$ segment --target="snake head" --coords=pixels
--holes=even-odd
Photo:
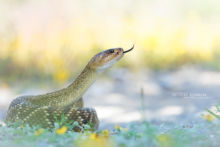
[[[88,64],[89,67],[90,65],[90,68],[98,70],[102,70],[101,71],[106,69],[112,66],[116,63],[122,58],[124,54],[130,51],[134,48],[134,45],[131,49],[124,51],[123,48],[112,48],[101,52],[97,54],[92,58]]]

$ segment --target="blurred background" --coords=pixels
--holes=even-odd
[[[3,119],[6,111],[11,100],[17,96],[28,94],[39,94],[64,87],[74,80],[93,55],[105,49],[117,47],[129,48],[135,43],[135,49],[124,57],[116,66],[99,79],[86,93],[84,97],[86,106],[95,107],[103,125],[110,123],[126,123],[142,119],[143,115],[150,120],[177,121],[190,120],[200,115],[201,111],[217,103],[220,95],[220,12],[220,0],[162,0],[114,0],[108,1],[98,0],[94,1],[88,0],[12,0],[6,1],[0,0],[0,7],[0,118]]]

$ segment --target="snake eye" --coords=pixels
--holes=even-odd
[[[110,53],[114,53],[114,49],[110,49],[109,52]]]

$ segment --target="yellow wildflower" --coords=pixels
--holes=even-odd
[[[24,125],[21,125],[22,130],[24,127]]]
[[[168,147],[173,146],[173,142],[171,136],[167,134],[161,134],[157,136],[158,144],[159,142],[159,147],[161,146],[162,147]]]
[[[163,142],[165,142],[169,140],[170,139],[169,135],[165,134],[160,134],[162,135],[157,136],[158,141]]]
[[[128,131],[128,129],[126,128],[122,128],[123,131]]]
[[[98,135],[96,133],[92,133],[90,136],[90,139],[95,140],[99,139],[98,138]]]
[[[120,126],[116,125],[113,127],[118,130],[122,129],[121,128]]]
[[[204,114],[203,113],[202,118],[210,122],[214,120],[215,118],[215,117],[209,114]]]
[[[34,135],[37,136],[41,135],[44,131],[44,129],[40,128],[42,129],[37,129],[39,130],[35,131]]]
[[[104,130],[100,133],[102,133],[104,137],[109,137],[110,133],[109,130],[105,129],[107,130]]]
[[[56,134],[65,134],[67,132],[68,128],[65,126],[62,127],[56,130]]]
[[[84,139],[80,139],[76,141],[76,146],[81,147],[110,147],[114,146],[114,145],[111,139],[107,138],[103,136],[99,136],[98,134],[94,133],[93,132],[90,136],[90,138]]]
[[[123,130],[124,131],[128,131],[128,129],[127,128],[123,128],[117,125],[115,125],[114,128],[119,131]]]

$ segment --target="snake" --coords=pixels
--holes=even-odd
[[[55,122],[61,119],[64,115],[66,122],[78,122],[78,126],[82,126],[86,124],[91,123],[94,130],[98,129],[99,124],[99,120],[96,112],[94,108],[84,107],[83,100],[83,95],[86,91],[102,73],[111,67],[121,59],[125,53],[129,52],[134,49],[134,44],[133,47],[129,49],[124,51],[122,47],[108,49],[101,52],[92,57],[91,59],[82,71],[71,84],[64,88],[47,93],[38,95],[31,95],[21,96],[14,99],[10,104],[8,110],[6,114],[6,122],[11,123],[19,122],[23,125],[35,126],[39,126],[43,128],[55,128]]]

